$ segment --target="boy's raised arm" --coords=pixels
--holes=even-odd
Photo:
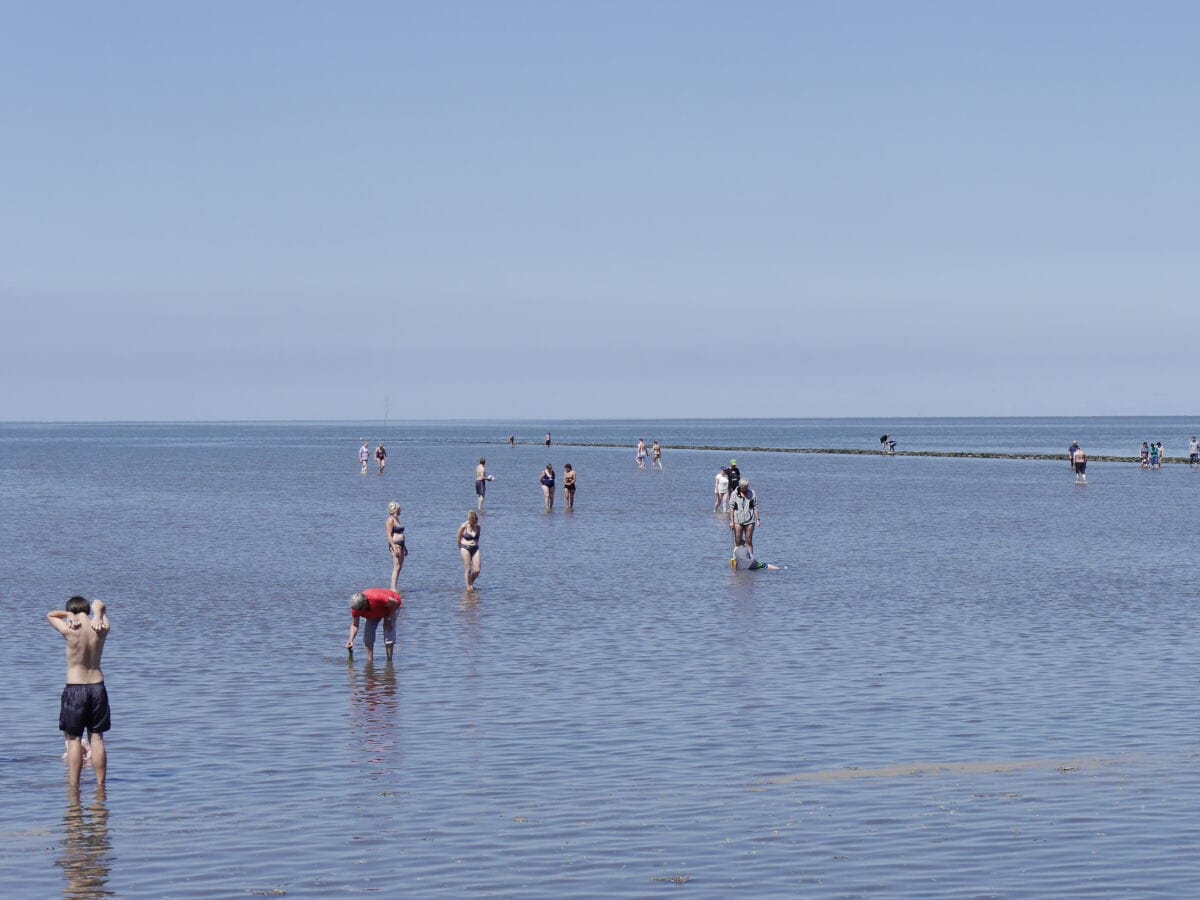
[[[101,600],[97,599],[92,601],[90,623],[93,629],[98,632],[108,630],[110,626],[106,611],[106,604]]]
[[[61,634],[65,635],[72,629],[68,622],[69,615],[71,614],[64,610],[55,610],[47,613],[47,618],[51,626]]]

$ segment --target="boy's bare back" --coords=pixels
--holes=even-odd
[[[91,614],[59,611],[49,613],[48,617],[53,627],[60,632],[66,642],[67,684],[94,684],[103,682],[101,659],[110,626],[104,603],[97,600],[91,604]]]

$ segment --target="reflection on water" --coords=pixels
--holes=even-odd
[[[78,790],[70,791],[68,803],[63,816],[63,839],[61,853],[56,863],[63,870],[66,881],[63,890],[63,898],[88,898],[114,896],[113,892],[106,888],[113,858],[107,820],[108,815],[104,787],[97,787],[88,806],[83,806]]]
[[[462,631],[467,643],[473,647],[477,644],[479,628],[479,596],[477,591],[468,591],[464,590],[461,594],[460,601],[458,606],[459,620],[463,627]]]
[[[349,697],[355,745],[360,753],[358,759],[367,763],[373,777],[393,775],[399,762],[398,720],[399,702],[397,681],[393,661],[388,661],[382,664],[367,663],[361,672],[351,662],[347,669],[350,685]]]

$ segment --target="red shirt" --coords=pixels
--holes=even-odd
[[[351,610],[352,618],[356,619],[361,618],[371,620],[380,620],[386,617],[403,602],[400,594],[386,589],[367,589],[362,592],[367,601],[367,607],[364,611]],[[395,600],[394,607],[390,601]]]

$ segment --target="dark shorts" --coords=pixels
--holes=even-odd
[[[69,737],[75,738],[82,737],[85,730],[95,734],[102,734],[110,729],[110,708],[105,686],[103,682],[94,684],[67,684],[63,690],[60,709],[59,728]]]
[[[475,491],[477,495],[481,497],[485,496],[486,490],[486,481],[482,479],[477,479],[475,482]]]
[[[1086,470],[1086,462],[1076,462],[1074,465],[1076,474],[1085,474]]]
[[[1200,454],[1193,453],[1189,455],[1189,461],[1194,464],[1200,459]]]

